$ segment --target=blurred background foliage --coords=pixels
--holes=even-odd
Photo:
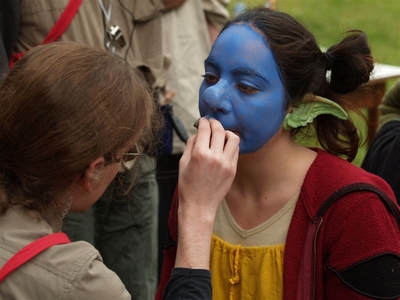
[[[400,66],[400,0],[268,0],[231,0],[229,7],[232,15],[236,9],[242,6],[250,7],[262,5],[274,5],[277,10],[283,11],[289,13],[306,26],[315,36],[318,42],[322,48],[327,48],[341,41],[345,32],[352,29],[356,29],[364,31],[368,35],[369,41],[375,61],[381,63]],[[360,165],[367,149],[367,145],[363,145],[353,163],[357,165]],[[362,133],[364,138],[366,135],[366,126],[363,120],[359,118],[354,118],[355,122]],[[387,88],[393,84],[396,80],[391,80],[387,82]]]
[[[397,65],[400,66],[400,0],[275,0],[277,9],[289,13],[311,30],[322,47],[328,47],[338,42],[342,39],[343,33],[351,29],[358,29],[367,33],[372,50],[376,61],[381,63]],[[231,0],[230,7],[231,13],[238,2],[244,2],[247,7],[261,5],[265,5],[269,1],[259,0]]]

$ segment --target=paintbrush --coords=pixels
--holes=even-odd
[[[193,126],[198,129],[199,123],[199,122],[201,118],[198,119],[194,122]],[[210,119],[213,117],[210,115],[205,115],[204,118]]]

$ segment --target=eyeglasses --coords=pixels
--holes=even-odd
[[[138,145],[135,142],[135,148],[128,151],[129,152],[121,153],[111,153],[111,161],[116,162],[126,162],[134,160],[137,156],[141,156],[143,154],[141,153],[140,153]],[[116,160],[115,156],[118,155],[121,157],[117,159]]]

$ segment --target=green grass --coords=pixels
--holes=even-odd
[[[357,29],[362,30],[367,33],[372,50],[376,61],[389,64],[400,65],[400,0],[276,0],[277,4],[277,9],[289,13],[311,30],[316,37],[318,42],[322,46],[328,47],[335,43],[339,42],[343,36],[341,34],[350,29]],[[244,2],[249,6],[262,5],[266,1],[256,0],[245,0]],[[230,7],[231,9],[238,0],[231,0]]]
[[[382,63],[396,65],[400,66],[400,0],[276,0],[278,10],[286,12],[290,14],[305,25],[315,36],[321,47],[328,47],[340,41],[343,37],[343,33],[351,29],[356,29],[361,30],[367,33],[375,61]],[[359,152],[353,164],[360,165],[367,149],[366,146],[360,148]],[[266,1],[258,0],[244,0],[248,7],[259,5],[263,5]],[[365,137],[365,124],[357,119],[358,126]],[[231,0],[230,7],[231,13],[235,4],[238,0]],[[396,81],[392,80],[387,83],[387,88]]]

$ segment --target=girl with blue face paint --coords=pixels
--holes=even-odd
[[[241,13],[225,25],[205,61],[205,73],[199,96],[199,108],[202,116],[197,137],[193,137],[195,145],[212,146],[216,141],[209,142],[203,135],[203,130],[217,124],[240,138],[240,149],[235,178],[221,202],[211,206],[207,215],[213,225],[212,235],[206,230],[192,239],[180,220],[188,218],[179,195],[175,200],[170,222],[171,237],[177,242],[177,260],[173,245],[164,258],[164,272],[159,289],[164,289],[164,283],[171,273],[167,266],[175,266],[175,271],[189,267],[196,269],[196,259],[211,253],[209,264],[200,268],[210,270],[212,277],[203,276],[212,282],[212,299],[374,299],[378,298],[397,299],[400,295],[400,234],[394,215],[399,213],[392,190],[385,181],[351,164],[359,145],[357,130],[342,107],[350,107],[351,93],[368,80],[373,67],[373,61],[365,34],[359,31],[352,31],[338,44],[332,46],[323,54],[314,37],[303,25],[287,14],[265,8],[256,8]],[[315,214],[330,194],[350,184],[367,183],[388,195],[389,206],[393,207],[393,213],[388,211],[377,194],[370,191],[355,192],[342,197],[328,210],[323,219],[318,219]],[[315,133],[320,144],[314,148],[302,146],[299,141],[310,128]],[[182,249],[188,249],[195,238],[203,240],[202,248],[198,241],[192,254],[182,258]],[[211,299],[210,290],[199,294],[198,299]],[[190,146],[185,153],[187,162],[195,154]],[[178,286],[170,282],[165,291],[166,296]],[[210,180],[209,185],[202,185],[205,194],[216,185]],[[198,286],[210,286],[202,280],[192,280]],[[179,191],[186,178],[180,173]],[[202,212],[189,216],[198,219]],[[318,234],[313,234],[319,220]]]
[[[236,24],[224,31],[213,46],[210,54],[205,62],[205,77],[200,89],[199,106],[201,115],[219,120],[225,129],[237,133],[241,139],[240,146],[240,153],[248,153],[257,151],[267,142],[282,128],[282,124],[285,114],[285,108],[284,101],[285,91],[274,56],[264,37],[247,24]]]

